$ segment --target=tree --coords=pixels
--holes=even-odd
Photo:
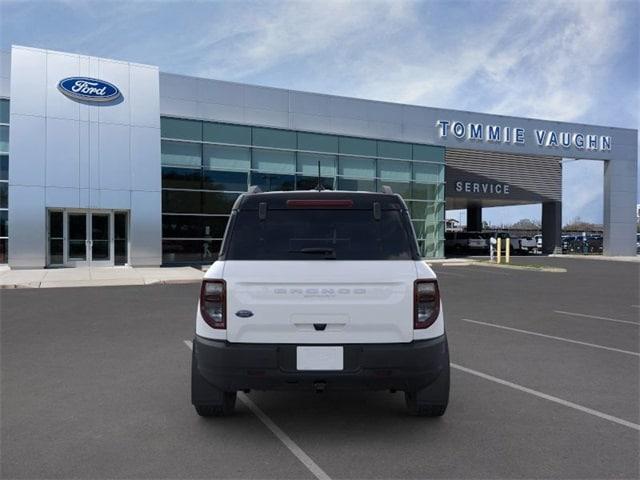
[[[521,230],[539,230],[541,227],[540,222],[530,219],[522,219],[509,226],[510,229]]]

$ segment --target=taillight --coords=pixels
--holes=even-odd
[[[414,284],[414,329],[425,329],[432,325],[438,317],[440,309],[440,298],[437,280],[416,280]]]
[[[201,287],[200,302],[200,308],[201,314],[206,323],[214,329],[226,329],[226,285],[224,280],[216,280],[204,279]]]

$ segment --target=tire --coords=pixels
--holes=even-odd
[[[198,415],[202,417],[219,417],[231,415],[234,411],[236,402],[237,392],[230,392],[224,391],[209,383],[198,371],[196,353],[194,348],[192,355],[191,387],[192,403]]]
[[[202,417],[221,417],[230,415],[235,411],[236,396],[236,392],[223,392],[223,400],[222,404],[214,405],[204,405],[194,404],[194,407],[198,415]]]
[[[448,405],[450,385],[450,369],[449,362],[448,347],[445,345],[445,357],[443,360],[444,366],[442,371],[435,381],[423,389],[416,391],[405,391],[405,401],[407,409],[410,414],[415,416],[432,417],[439,417],[444,415]]]

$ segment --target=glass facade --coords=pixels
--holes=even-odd
[[[4,264],[8,262],[8,238],[9,234],[8,215],[8,199],[9,187],[8,183],[9,167],[9,100],[5,99],[0,99],[0,264]]]
[[[210,263],[216,258],[231,208],[237,197],[252,185],[258,185],[263,191],[284,190],[305,190],[315,188],[318,182],[318,161],[323,188],[357,191],[380,191],[382,185],[388,185],[407,202],[422,254],[426,257],[443,257],[444,239],[444,147],[376,140],[162,117],[161,121],[162,151],[162,247],[164,264],[195,263]]]

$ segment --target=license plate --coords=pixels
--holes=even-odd
[[[343,370],[343,347],[339,346],[315,347],[299,346],[297,349],[297,370]]]

